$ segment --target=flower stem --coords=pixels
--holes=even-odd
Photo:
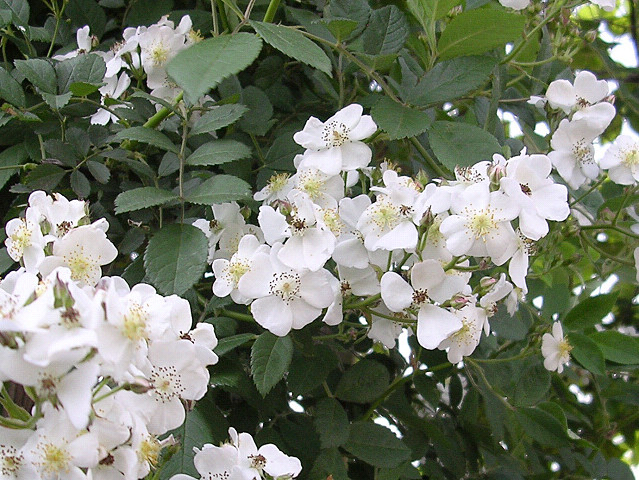
[[[273,21],[275,14],[280,3],[280,0],[270,0],[268,7],[263,19],[263,22],[270,23]]]

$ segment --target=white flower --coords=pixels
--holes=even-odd
[[[554,150],[547,155],[560,175],[572,189],[577,189],[585,183],[588,179],[593,180],[599,175],[599,167],[595,161],[594,154],[593,140],[601,133],[584,119],[571,121],[563,119],[551,139],[551,145]]]
[[[46,275],[59,266],[67,266],[71,271],[71,277],[81,285],[95,285],[102,275],[101,266],[112,262],[117,256],[118,252],[116,248],[108,239],[104,231],[92,225],[85,225],[73,229],[62,238],[56,241],[53,246],[53,255],[45,258],[42,262],[40,268],[42,274]]]
[[[40,225],[38,211],[28,209],[24,218],[16,218],[11,220],[6,224],[5,229],[7,237],[5,243],[9,256],[16,261],[23,261],[26,271],[36,273],[45,257],[44,249],[46,241],[42,234]]]
[[[486,181],[471,185],[453,199],[452,208],[453,214],[443,220],[440,227],[440,231],[446,238],[446,247],[454,255],[490,256],[495,264],[500,265],[510,258],[516,249],[516,237],[510,221],[516,217],[519,209],[501,192],[490,192]]]
[[[21,449],[33,433],[31,430],[23,429],[11,429],[0,426],[0,480],[33,480],[39,478],[31,462],[26,461]]]
[[[230,294],[234,302],[240,304],[249,304],[252,299],[242,296],[238,289],[238,284],[242,277],[246,272],[250,271],[253,265],[253,257],[259,253],[268,253],[269,249],[268,245],[260,244],[256,236],[250,235],[246,235],[240,240],[237,252],[232,256],[230,260],[222,259],[218,259],[214,260],[212,265],[216,280],[213,285],[213,293],[219,297],[224,297]]]
[[[269,255],[262,253],[255,255],[252,269],[244,274],[238,283],[238,290],[244,296],[257,299],[251,304],[251,311],[256,321],[262,326],[278,336],[285,336],[292,328],[299,329],[304,327],[322,314],[322,309],[327,307],[333,303],[334,297],[333,291],[329,285],[331,276],[329,272],[323,269],[316,271],[298,271],[288,267],[280,261],[278,253],[282,249],[282,245],[278,243],[273,246]]]
[[[462,324],[461,328],[456,331],[443,340],[438,347],[441,350],[448,348],[447,357],[450,362],[455,364],[461,361],[463,357],[472,354],[481,339],[481,334],[487,322],[486,310],[469,303],[461,309],[453,311]]]
[[[511,200],[521,208],[519,215],[519,228],[524,235],[533,240],[537,240],[547,234],[549,229],[546,220],[563,221],[568,217],[570,211],[567,199],[568,191],[564,185],[556,184],[549,177],[552,166],[549,158],[544,155],[527,155],[523,154],[509,159],[506,165],[506,176],[501,178],[501,188]]]
[[[90,35],[90,27],[87,25],[76,30],[76,40],[78,47],[78,49],[69,52],[65,54],[56,55],[52,57],[55,60],[61,61],[75,57],[82,53],[90,52],[93,46],[92,44],[94,37]]]
[[[509,275],[514,284],[518,287],[525,293],[527,292],[527,287],[525,279],[528,272],[529,262],[529,257],[535,253],[535,247],[534,242],[522,234],[518,228],[517,233],[517,249],[510,260],[508,268]]]
[[[399,274],[392,272],[386,272],[381,278],[381,295],[384,302],[391,311],[401,312],[410,307],[418,309],[417,338],[419,342],[424,348],[435,349],[443,340],[462,326],[458,318],[447,310],[432,303],[431,299],[437,301],[443,301],[448,298],[433,296],[432,289],[440,284],[445,278],[445,274],[439,262],[435,260],[426,260],[413,266],[411,272],[411,282],[410,286]]]
[[[372,135],[378,128],[369,115],[362,115],[363,109],[359,104],[352,104],[339,111],[325,122],[323,122],[313,116],[307,121],[303,130],[294,134],[294,140],[303,147],[307,149],[299,167],[314,167],[329,175],[336,175],[344,171],[356,170],[367,166],[372,158],[372,153],[369,147],[361,141]]]
[[[375,341],[382,343],[386,348],[391,349],[395,347],[397,339],[404,329],[401,323],[389,319],[388,316],[392,316],[392,312],[383,304],[380,304],[371,314],[371,326],[367,333],[367,337]],[[383,317],[375,314],[377,313],[385,316]]]
[[[258,449],[251,435],[247,433],[242,433],[238,434],[235,429],[231,427],[229,431],[231,442],[237,449],[238,453],[238,463],[237,467],[243,478],[250,478],[256,475],[261,475],[262,471],[275,479],[282,478],[293,478],[300,474],[302,468],[301,463],[296,457],[291,457],[286,455],[282,452],[273,444],[267,444],[262,446]]]
[[[629,185],[636,184],[639,180],[639,140],[628,135],[620,135],[615,139],[614,144],[610,146],[600,163],[601,168],[608,169],[608,175],[613,182],[623,185]]]
[[[107,83],[98,89],[102,96],[101,101],[103,105],[107,99],[119,99],[121,95],[125,92],[130,85],[131,81],[130,77],[126,73],[122,73],[118,78],[117,75],[110,77],[105,77],[104,82]],[[117,123],[118,117],[103,108],[99,108],[90,118],[90,122],[93,124],[105,125],[110,122]]]
[[[542,338],[542,343],[541,350],[544,357],[544,366],[547,370],[562,373],[564,364],[568,363],[570,359],[570,352],[573,348],[564,337],[563,334],[563,330],[560,322],[554,322],[552,329],[552,334],[548,333],[545,333]]]
[[[608,94],[609,90],[608,83],[604,80],[597,80],[594,74],[588,71],[580,71],[575,78],[574,85],[567,80],[561,79],[551,82],[546,92],[546,97],[551,107],[557,109],[562,109],[567,115],[576,107],[584,108],[602,101]]]
[[[289,173],[279,173],[271,176],[267,182],[266,186],[254,194],[254,200],[263,202],[268,205],[273,203],[278,200],[284,200],[293,187],[293,181],[292,181]]]

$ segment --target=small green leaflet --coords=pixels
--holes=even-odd
[[[241,104],[228,104],[215,107],[198,119],[190,133],[194,135],[211,132],[232,124],[236,121],[247,111],[247,107]]]
[[[251,154],[251,149],[246,145],[235,140],[222,139],[206,143],[201,146],[192,153],[186,160],[186,165],[204,166],[217,165],[234,161],[249,157]]]
[[[257,339],[253,345],[251,351],[251,371],[255,385],[259,393],[264,396],[281,380],[287,371],[291,361],[293,353],[293,344],[290,337],[278,337],[269,332],[264,332]]]
[[[131,140],[151,145],[178,154],[179,150],[175,144],[165,135],[153,129],[142,126],[135,126],[137,127],[128,128],[117,133],[113,139],[114,141]]]
[[[164,295],[176,294],[181,295],[200,279],[207,266],[208,240],[202,231],[196,227],[186,224],[170,224],[163,227],[149,240],[144,256],[144,264],[147,276],[151,283]]]
[[[430,146],[440,162],[453,172],[456,165],[463,166],[469,166],[481,160],[490,160],[493,154],[501,151],[501,147],[496,138],[492,135],[479,127],[465,123],[445,121],[436,121],[431,126],[428,133]]]
[[[261,37],[272,46],[283,53],[297,60],[332,76],[332,67],[331,62],[322,49],[298,31],[289,27],[254,21],[249,22],[256,32]]]
[[[251,188],[246,182],[236,177],[229,175],[216,175],[201,184],[186,195],[185,200],[190,203],[199,204],[210,205],[246,199],[251,197]]]
[[[115,213],[120,214],[126,212],[138,210],[167,203],[179,199],[179,196],[169,191],[160,189],[155,187],[142,187],[123,192],[118,195],[115,200]]]
[[[455,17],[446,27],[439,40],[438,45],[439,57],[444,60],[456,57],[481,54],[516,40],[520,38],[526,22],[526,17],[522,15],[503,11],[483,8],[464,12]]]
[[[371,111],[371,115],[380,128],[386,132],[391,140],[417,136],[427,130],[432,121],[430,117],[427,113],[402,105],[389,98],[384,96],[374,105]]]
[[[380,425],[370,422],[356,422],[351,425],[350,434],[347,442],[343,446],[347,451],[369,464],[377,467],[394,468],[410,458],[410,451],[406,445],[400,440],[388,429]]]
[[[251,64],[261,51],[262,41],[254,34],[242,32],[230,35],[225,35],[204,40],[179,53],[168,63],[166,68],[169,76],[175,83],[183,89],[188,99],[194,102],[220,83],[225,78],[240,72]]]

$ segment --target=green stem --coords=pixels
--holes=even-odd
[[[222,26],[224,30],[225,31],[230,32],[230,27],[226,13],[224,5],[221,0],[216,0],[216,2],[218,9]]]
[[[406,375],[408,376],[397,377],[385,391],[372,403],[370,407],[363,416],[361,420],[366,421],[372,416],[374,412],[386,399],[389,396],[398,388],[413,379],[413,375]]]
[[[225,309],[219,309],[219,315],[238,320],[252,323],[256,323],[252,315],[246,314]]]
[[[510,357],[494,358],[482,359],[473,357],[473,361],[479,363],[486,363],[493,364],[502,363],[506,363],[521,359],[529,356],[534,352],[525,349],[517,355]]]
[[[571,207],[578,203],[582,200],[587,196],[593,192],[605,181],[606,177],[604,176],[599,180],[592,186],[583,194],[574,200],[570,203],[570,207]]]
[[[581,233],[580,238],[592,248],[606,258],[623,265],[634,267],[635,266],[634,262],[629,260],[620,258],[610,254],[594,243],[585,233]]]
[[[634,238],[639,239],[639,234],[635,234],[634,232],[621,228],[616,225],[611,225],[594,224],[590,225],[581,226],[579,230],[611,230],[616,231],[624,235]]]
[[[428,153],[424,147],[421,144],[415,137],[411,137],[410,140],[414,147],[420,154],[424,159],[430,168],[436,172],[440,177],[449,179],[453,177],[446,173]]]
[[[171,114],[174,113],[174,109],[172,108],[163,107],[155,114],[146,121],[142,126],[149,128],[154,128],[158,126],[161,122],[163,120]],[[184,96],[184,92],[180,92],[176,97],[173,102],[173,106],[175,106],[181,102]]]
[[[5,385],[3,383],[2,385],[0,403],[5,409],[10,416],[15,419],[25,422],[29,421],[31,417],[27,411],[23,408],[17,405],[13,400],[6,389]]]
[[[271,23],[273,20],[280,3],[280,0],[270,0],[268,7],[263,19],[263,22],[267,23]]]
[[[355,310],[360,308],[365,307],[374,303],[381,299],[381,293],[373,295],[362,301],[344,305],[343,310]]]

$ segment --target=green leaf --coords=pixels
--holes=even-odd
[[[181,295],[196,282],[199,280],[207,267],[208,241],[203,232],[196,227],[186,224],[171,224],[163,227],[149,241],[144,256],[144,263],[148,279],[161,293],[167,295],[174,294]]]
[[[427,113],[405,106],[398,103],[389,98],[384,96],[374,105],[371,111],[371,115],[380,128],[388,133],[391,140],[417,136],[427,130],[432,121]]]
[[[55,69],[57,75],[58,91],[63,94],[71,90],[71,85],[77,83],[94,84],[96,87],[103,83],[103,79],[106,71],[105,61],[100,56],[90,53],[82,54],[72,58],[64,60],[56,64]]]
[[[429,23],[441,19],[449,13],[451,9],[460,4],[462,0],[430,0],[426,1],[420,0],[408,0],[407,3],[408,7],[411,12],[420,22],[425,29]]]
[[[111,176],[110,171],[104,164],[93,160],[90,160],[85,163],[91,175],[100,183],[107,183]]]
[[[516,385],[513,399],[513,403],[518,406],[530,406],[535,404],[544,399],[550,387],[551,379],[549,372],[540,363],[529,367],[522,373]]]
[[[206,143],[201,146],[192,153],[186,160],[186,165],[208,166],[226,163],[250,157],[251,153],[251,149],[246,145],[235,140],[222,139]]]
[[[565,328],[571,330],[585,330],[594,326],[600,322],[603,318],[611,312],[617,298],[617,292],[615,293],[598,295],[593,297],[589,297],[583,300],[569,311],[562,323]]]
[[[639,342],[636,338],[627,336],[617,331],[604,331],[594,333],[588,336],[590,339],[594,340],[602,351],[605,358],[616,363],[627,364],[639,364]]]
[[[334,352],[329,348],[323,345],[315,347],[312,356],[299,355],[295,356],[291,364],[289,373],[287,377],[287,381],[289,389],[293,395],[297,396],[308,392],[321,385],[327,378],[330,372],[337,367],[338,361]]]
[[[55,165],[49,164],[43,164],[39,165],[27,175],[26,184],[31,190],[44,190],[50,192],[57,186],[64,177],[66,173],[63,169]]]
[[[70,184],[72,189],[77,196],[82,199],[87,198],[91,191],[91,186],[89,181],[86,177],[82,172],[78,170],[74,170],[70,176]]]
[[[236,177],[228,175],[217,175],[210,178],[194,189],[186,196],[185,200],[191,203],[209,205],[247,199],[251,197],[251,189],[249,184],[242,180]]]
[[[155,146],[162,149],[178,154],[179,150],[175,144],[165,135],[153,129],[141,126],[135,126],[137,127],[128,128],[117,133],[113,139],[113,141],[119,141],[128,140],[135,141]]]
[[[251,85],[242,90],[242,103],[246,105],[249,109],[239,122],[240,128],[250,134],[261,136],[265,135],[269,128],[277,122],[271,119],[273,114],[273,107],[266,93],[257,87]]]
[[[256,21],[250,21],[250,24],[259,36],[263,38],[266,42],[284,54],[321,71],[332,77],[332,66],[330,60],[321,48],[298,31],[289,27]]]
[[[13,19],[12,21],[16,24],[22,26],[27,26],[29,21],[30,9],[28,0],[0,0],[0,10],[7,10],[11,12]]]
[[[196,121],[191,133],[193,135],[215,131],[221,128],[225,127],[234,123],[248,110],[246,106],[239,104],[229,104],[216,107],[203,115]]]
[[[369,21],[362,35],[363,39],[365,53],[375,55],[394,53],[398,52],[403,46],[408,36],[409,30],[409,26],[405,16],[399,8],[394,5],[389,5],[379,9],[375,10],[371,13]]]
[[[596,374],[605,375],[605,360],[603,352],[591,338],[581,334],[572,332],[568,336],[568,342],[573,347],[570,353],[573,358],[588,370]]]
[[[99,86],[87,83],[81,82],[74,82],[69,85],[69,89],[72,94],[77,97],[82,97],[87,96],[99,90]]]
[[[278,337],[269,332],[263,332],[256,340],[251,349],[251,373],[253,377],[255,385],[259,393],[264,396],[281,380],[287,371],[291,361],[293,353],[293,344],[290,337]]]
[[[56,73],[53,65],[43,58],[32,58],[25,60],[15,60],[15,67],[24,77],[36,87],[45,93],[56,94],[56,89],[57,85],[56,80]]]
[[[566,432],[559,421],[551,414],[537,408],[520,408],[515,411],[515,416],[526,434],[544,446],[555,447],[564,447],[568,444],[569,440]]]
[[[476,126],[464,123],[441,121],[436,121],[431,126],[428,133],[430,146],[440,162],[452,171],[456,165],[469,166],[479,161],[491,159],[493,154],[501,151],[501,147],[496,138],[484,130]]]
[[[179,53],[166,65],[167,72],[174,82],[180,86],[191,101],[195,101],[205,94],[212,88],[218,85],[220,81],[229,76],[239,72],[251,64],[257,57],[262,47],[262,42],[258,37],[252,34],[243,32],[230,35],[226,35],[204,40]]]
[[[346,412],[338,401],[333,398],[325,398],[318,402],[315,408],[314,418],[314,422],[316,430],[319,434],[322,448],[338,447],[344,444],[348,440],[350,429],[349,421]]]
[[[321,450],[313,465],[310,478],[340,480],[349,480],[344,458],[337,448]]]
[[[67,105],[70,100],[73,94],[70,92],[60,95],[51,94],[43,92],[40,92],[42,97],[49,106],[53,109],[58,110],[62,108]]]
[[[4,68],[0,67],[0,97],[12,104],[19,107],[25,107],[26,105],[25,95],[22,87]]]
[[[10,147],[0,152],[0,189],[4,187],[10,178],[21,170],[20,168],[1,168],[6,167],[22,165],[28,157],[28,153],[23,144],[19,144]]]
[[[410,459],[410,451],[403,442],[396,437],[390,430],[380,425],[370,422],[356,422],[351,425],[349,437],[347,442],[343,447],[349,452],[360,459],[376,467],[393,468]]]
[[[257,338],[256,334],[248,333],[240,334],[220,339],[214,351],[218,356],[223,356],[223,355],[244,344]]]
[[[335,393],[336,397],[345,401],[360,403],[368,403],[374,401],[385,391],[389,384],[390,378],[388,371],[385,366],[380,363],[373,360],[364,359],[357,362],[345,372],[338,383]]]
[[[119,214],[164,204],[179,199],[179,196],[169,191],[160,189],[155,187],[142,187],[122,192],[115,198],[115,213]]]
[[[335,18],[327,19],[325,18],[319,21],[334,35],[338,42],[340,42],[345,39],[356,29],[358,24],[357,21],[352,20],[343,18]]]
[[[522,15],[499,10],[477,9],[463,12],[457,16],[447,25],[438,42],[439,57],[443,60],[461,56],[481,54],[510,42],[514,41],[520,38],[526,22],[526,17]]]
[[[406,99],[408,103],[425,106],[452,100],[460,97],[484,84],[497,63],[497,58],[483,56],[471,56],[452,59],[439,63],[422,77],[418,84],[409,91]]]

